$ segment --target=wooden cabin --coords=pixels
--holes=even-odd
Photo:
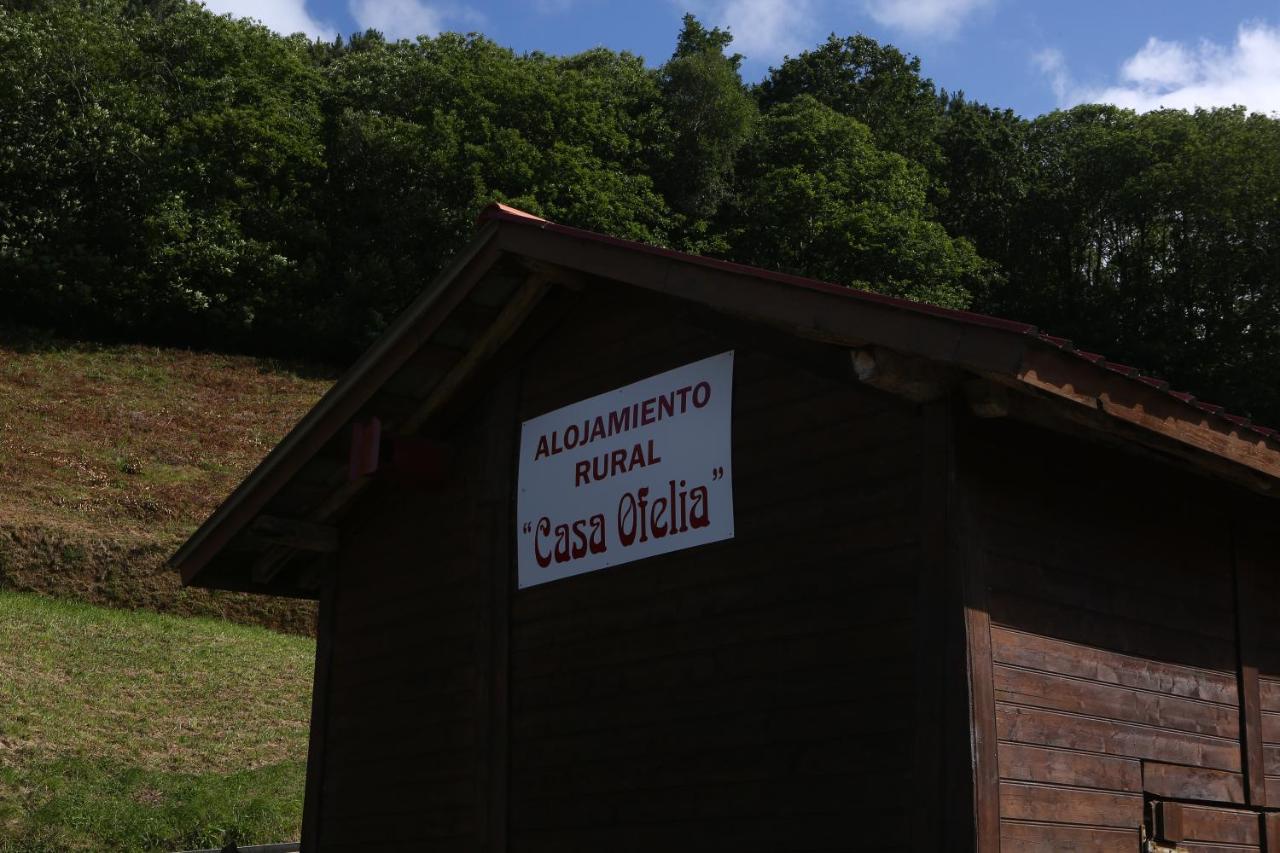
[[[1280,444],[1275,433],[1020,323],[922,305],[599,236],[496,205],[483,215],[477,236],[172,558],[188,585],[319,599],[318,643],[303,833],[304,851],[511,851],[515,853],[869,851],[1280,851]],[[588,507],[587,489],[649,488],[647,552],[623,545],[625,496]],[[717,371],[697,409],[690,371]],[[687,392],[685,408],[661,410],[664,389]],[[601,455],[603,478],[578,468]],[[629,424],[593,425],[606,411]]]

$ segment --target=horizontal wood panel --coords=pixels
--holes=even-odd
[[[1204,768],[1147,761],[1142,764],[1143,786],[1146,792],[1161,799],[1194,800],[1240,804],[1245,804],[1244,780],[1242,774]]]
[[[1280,776],[1280,745],[1266,744],[1264,748],[1264,761],[1265,773],[1269,776]]]
[[[592,695],[668,687],[685,677],[698,683],[725,682],[867,663],[892,659],[895,644],[910,642],[915,632],[914,622],[903,620],[874,625],[844,626],[834,631],[817,629],[788,635],[776,625],[762,625],[756,632],[722,636],[717,632],[710,637],[674,628],[670,644],[683,640],[679,655],[655,654],[652,647],[645,649],[632,642],[607,637],[583,651],[582,658],[565,663],[567,655],[523,654],[513,656],[519,676],[515,699],[522,709],[562,704],[567,696]]]
[[[1237,683],[1234,674],[1182,666],[1141,656],[1122,654],[993,625],[991,633],[994,661],[1046,672],[1077,677],[1102,683],[1218,703],[1235,708],[1238,703]],[[1280,703],[1280,687],[1275,698]]]
[[[352,815],[328,823],[323,837],[323,849],[338,848],[348,844],[358,848],[362,840],[367,844],[399,845],[387,849],[446,850],[476,850],[475,836],[480,829],[480,814],[474,809],[454,810],[446,813],[425,811],[418,820],[413,813],[399,812]]]
[[[997,700],[1023,706],[1045,708],[1225,738],[1239,738],[1238,710],[1225,706],[1033,671],[997,664],[994,668],[994,682]]]
[[[1017,821],[1001,819],[1000,828],[1000,853],[1138,853],[1140,837],[1137,829],[1112,829]]]
[[[1180,806],[1181,818],[1182,840],[1250,845],[1256,847],[1260,840],[1260,819],[1258,814],[1184,804]]]
[[[1240,745],[1228,740],[1046,710],[1022,708],[997,702],[997,730],[1000,740],[1072,749],[1102,754],[1154,760],[1170,763],[1205,766],[1217,769],[1240,772]]]
[[[516,705],[515,735],[532,739],[574,734],[578,732],[665,723],[734,711],[740,708],[785,713],[787,708],[843,702],[864,703],[863,724],[876,725],[883,702],[909,702],[913,697],[910,675],[897,670],[899,662],[888,660],[878,669],[845,668],[820,670],[802,670],[788,674],[725,682],[676,681],[669,686],[620,692],[610,691],[590,699],[566,700],[556,705],[533,709]],[[868,689],[867,682],[874,677],[876,689]]]
[[[565,796],[706,785],[716,782],[827,778],[834,785],[848,786],[851,782],[838,779],[855,772],[870,784],[882,784],[881,780],[900,779],[906,771],[903,746],[886,738],[847,737],[814,743],[766,743],[747,750],[733,746],[680,751],[651,751],[620,763],[609,759],[593,760],[588,756],[570,765],[532,766],[517,756],[518,770],[528,796]]]
[[[425,751],[415,745],[407,745],[400,753],[392,756],[372,756],[358,748],[346,748],[337,752],[343,768],[351,767],[357,775],[363,774],[370,778],[395,778],[398,784],[409,785],[449,784],[461,792],[475,785],[478,767],[471,747],[460,745],[450,749]],[[345,773],[335,777],[327,777],[327,782],[341,784],[345,777]]]
[[[787,572],[776,569],[738,580],[684,591],[684,595],[656,594],[606,605],[599,603],[581,610],[538,619],[525,619],[513,625],[512,650],[516,653],[554,645],[564,650],[593,642],[593,636],[665,631],[674,625],[691,625],[694,631],[712,630],[719,620],[777,624],[803,622],[810,616],[833,630],[850,624],[850,609],[865,598],[868,613],[883,613],[879,606],[900,617],[909,614],[912,593],[910,576],[884,577],[884,564],[871,559],[868,566],[850,566],[845,572],[832,572],[831,563],[789,564]],[[625,565],[611,571],[616,573],[628,571]]]
[[[637,598],[650,596],[660,605],[664,599],[684,598],[676,592],[723,583],[740,583],[785,569],[798,572],[839,563],[847,574],[893,576],[893,569],[910,565],[918,537],[918,520],[908,513],[898,511],[848,517],[839,522],[804,517],[781,524],[744,527],[740,517],[736,538],[520,590],[513,599],[514,624],[534,623],[554,616],[573,620],[589,601],[594,608],[638,606]]]
[[[512,804],[511,823],[517,829],[531,829],[644,823],[657,824],[717,819],[728,820],[748,819],[763,814],[800,819],[838,813],[854,802],[875,794],[876,781],[862,774],[816,778],[720,779],[708,784],[693,784],[614,791],[581,791],[566,795],[539,794],[520,798]],[[898,778],[888,777],[883,783],[902,786],[908,778],[903,773]]]
[[[1275,776],[1269,775],[1265,777],[1265,787],[1267,802],[1269,804],[1280,804],[1280,776]]]
[[[1143,796],[1138,794],[1046,786],[1019,782],[1001,782],[1000,787],[1000,813],[1002,818],[1120,828],[1138,827],[1143,821]]]
[[[351,773],[349,767],[341,786],[330,789],[329,808],[333,819],[362,818],[380,815],[394,815],[416,813],[428,816],[434,813],[443,817],[449,813],[464,812],[475,805],[475,786],[479,780],[462,778],[434,783],[418,783],[402,780],[396,775],[396,786],[385,786],[385,778],[366,773]]]
[[[758,398],[763,405],[754,406],[750,396],[735,388],[734,451],[756,457],[749,461],[750,470],[774,470],[778,456],[786,458],[815,459],[820,452],[844,456],[851,447],[866,450],[876,445],[899,446],[917,432],[909,421],[905,423],[901,409],[886,407],[883,401],[860,401],[846,386],[788,401],[785,394]],[[844,425],[844,434],[832,427]]]
[[[1264,711],[1280,713],[1280,680],[1273,679],[1264,677],[1259,679],[1260,689],[1261,706]]]
[[[1262,734],[1264,742],[1274,744],[1280,744],[1280,713],[1274,712],[1266,711],[1262,713]]]
[[[775,447],[754,452],[743,449],[735,442],[733,450],[735,495],[735,515],[740,511],[745,514],[757,512],[759,507],[784,507],[801,494],[808,496],[826,494],[835,497],[848,492],[851,480],[867,484],[902,482],[915,483],[919,441],[912,436],[901,436],[901,419],[885,424],[886,433],[897,427],[897,436],[891,441],[866,442],[859,446],[860,430],[849,429],[846,437],[851,446],[823,454],[802,452],[803,444],[794,450]],[[803,484],[803,492],[790,492],[799,484]]]
[[[578,626],[548,625],[535,634],[520,627],[513,628],[513,668],[519,678],[535,679],[552,673],[570,679],[574,674],[680,653],[692,656],[740,647],[748,652],[766,642],[804,644],[804,639],[819,635],[832,635],[849,631],[852,607],[867,607],[870,626],[882,629],[884,639],[897,638],[903,620],[910,616],[911,591],[901,588],[869,587],[861,598],[854,591],[833,589],[827,597],[810,597],[795,601],[780,600],[773,608],[759,601],[750,606],[744,601],[739,611],[719,609],[732,604],[732,596],[717,604],[713,597],[692,599],[708,610],[700,619],[695,609],[631,615],[613,632],[606,625],[584,619]],[[872,649],[859,649],[853,653],[872,655]],[[772,658],[761,656],[762,666]]]
[[[1002,779],[1020,781],[1041,782],[1072,786],[1102,789],[1120,792],[1141,793],[1143,786],[1142,764],[1137,760],[1003,742],[998,745],[998,768]]]
[[[838,815],[816,814],[803,817],[779,817],[768,814],[721,819],[662,822],[616,822],[592,827],[513,828],[511,850],[523,853],[652,853],[656,851],[720,851],[738,853],[777,853],[781,851],[844,851],[861,848],[859,839],[874,838],[871,848],[877,851],[905,851],[910,849],[910,832],[903,830],[910,818],[905,806],[901,811],[875,809],[850,802]],[[896,831],[884,831],[886,827],[896,827]]]
[[[880,716],[877,726],[868,726],[869,713],[864,701],[790,708],[784,713],[751,709],[718,708],[703,717],[679,717],[678,722],[663,720],[644,727],[613,726],[608,720],[599,720],[592,728],[561,736],[521,740],[512,747],[512,763],[533,766],[558,766],[586,760],[630,760],[658,749],[674,754],[701,749],[749,748],[772,743],[804,744],[843,738],[852,730],[863,731],[867,737],[901,735],[911,724],[910,719]],[[904,756],[910,745],[904,745]]]
[[[906,513],[847,519],[842,525],[823,524],[804,531],[800,538],[767,535],[768,527],[754,533],[740,529],[735,539],[576,576],[518,591],[513,598],[512,624],[518,626],[559,619],[583,621],[582,610],[644,609],[684,597],[690,592],[713,596],[715,587],[746,583],[753,579],[783,570],[799,572],[837,565],[847,574],[862,576],[872,585],[884,586],[884,578],[899,577],[902,584],[908,584],[917,561],[918,520]]]
[[[444,661],[428,658],[416,659],[400,657],[384,659],[382,665],[374,666],[369,661],[347,662],[345,667],[335,667],[331,678],[335,691],[358,692],[367,691],[385,695],[387,691],[394,691],[398,696],[404,690],[440,695],[452,695],[478,687],[481,675],[474,663],[458,661]]]

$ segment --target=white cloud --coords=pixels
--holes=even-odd
[[[1139,85],[1188,85],[1194,78],[1193,57],[1181,43],[1163,41],[1151,36],[1143,48],[1122,65],[1121,77],[1131,83]]]
[[[276,32],[287,35],[302,32],[313,38],[334,39],[337,30],[330,24],[317,20],[306,9],[305,0],[271,0],[267,3],[260,0],[205,0],[206,8],[217,14],[229,14],[238,18],[253,18]]]
[[[1192,47],[1151,37],[1141,49],[1122,64],[1117,84],[1098,86],[1080,85],[1074,81],[1057,51],[1044,51],[1034,57],[1042,71],[1048,75],[1059,105],[1065,107],[1081,103],[1109,103],[1143,112],[1165,107],[1188,109],[1240,105],[1257,112],[1280,113],[1280,29],[1258,22],[1242,24],[1232,45],[1224,46],[1205,40]],[[1057,54],[1057,63],[1042,61],[1046,54]]]
[[[443,31],[465,27],[469,29],[483,24],[483,17],[473,10],[449,4],[427,3],[420,0],[350,0],[349,9],[358,26],[363,29],[377,29],[390,39],[413,38],[419,35],[435,36]]]
[[[1032,59],[1036,66],[1048,77],[1057,101],[1061,106],[1068,98],[1068,93],[1073,84],[1062,52],[1055,48],[1047,48],[1033,55]]]
[[[946,38],[954,35],[967,17],[973,13],[992,4],[995,0],[863,0],[863,5],[868,14],[880,24],[916,35]]]
[[[706,24],[728,29],[734,37],[728,52],[741,52],[750,59],[766,63],[778,60],[785,54],[795,54],[809,47],[813,41],[814,0],[701,0],[688,4],[675,0],[680,5],[691,5],[694,11]]]

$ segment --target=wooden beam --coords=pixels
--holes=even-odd
[[[270,583],[278,575],[285,565],[297,552],[281,547],[271,546],[259,556],[251,568],[250,575],[255,584],[264,585]]]
[[[921,558],[916,593],[914,745],[915,790],[912,796],[912,851],[930,853],[947,848],[945,841],[970,834],[971,810],[955,808],[970,788],[968,750],[957,748],[960,735],[967,732],[968,715],[948,701],[964,693],[962,684],[952,680],[964,669],[963,635],[954,629],[959,604],[954,577],[956,567],[949,545],[955,517],[950,506],[954,473],[953,407],[944,402],[923,407],[920,454],[923,465],[919,517],[921,521]]]
[[[1094,426],[1105,428],[1108,420],[1140,428],[1151,435],[1164,436],[1195,450],[1244,466],[1265,476],[1273,482],[1280,479],[1280,450],[1265,437],[1243,426],[1236,425],[1205,412],[1200,412],[1166,393],[1149,388],[1129,378],[1102,370],[1092,363],[1052,350],[1029,348],[1016,378],[1027,386],[1077,404],[1085,409],[1102,413],[1108,419],[1094,422]]]
[[[1258,807],[1267,807],[1262,719],[1258,661],[1261,650],[1258,604],[1260,596],[1257,580],[1257,550],[1262,544],[1251,534],[1251,527],[1247,522],[1234,524],[1233,546],[1238,665],[1237,674],[1241,715],[1241,743],[1247,805]]]
[[[1010,391],[1006,386],[986,379],[971,379],[963,384],[969,411],[976,416],[986,419],[1007,417],[1010,411]]]
[[[504,221],[498,242],[505,249],[531,259],[566,265],[601,278],[614,280],[712,307],[723,314],[769,323],[793,335],[852,348],[870,340],[893,350],[984,375],[996,375],[1106,414],[1108,421],[1138,426],[1139,431],[1184,445],[1190,458],[1204,464],[1214,459],[1252,469],[1265,477],[1280,490],[1280,446],[1247,429],[1192,408],[1165,393],[1064,352],[1031,342],[1027,326],[992,319],[959,321],[945,312],[909,308],[876,298],[852,299],[835,288],[771,273],[749,271],[656,249],[640,249],[611,239],[573,233],[555,226]],[[1106,428],[1093,421],[1090,428]]]
[[[590,277],[582,272],[557,264],[534,260],[525,260],[525,267],[532,273],[548,283],[558,285],[575,292],[582,291],[589,285]]]
[[[968,688],[973,807],[976,853],[1000,853],[1000,784],[998,768],[998,743],[986,545],[981,523],[982,484],[976,479],[985,462],[958,448],[957,472],[953,477],[948,510],[956,517],[950,529],[950,539],[961,587],[961,603],[964,620]]]
[[[337,550],[339,542],[338,528],[307,521],[283,518],[269,515],[260,515],[252,523],[249,531],[251,535],[283,548],[320,553],[331,553]]]
[[[380,461],[381,431],[381,420],[377,416],[353,423],[352,428],[348,473],[348,480],[356,480],[373,474],[378,470]]]
[[[502,853],[508,849],[510,773],[510,701],[511,596],[516,584],[516,556],[515,509],[517,494],[516,472],[519,452],[519,416],[524,372],[518,368],[507,372],[499,381],[488,399],[485,421],[483,471],[477,482],[478,524],[488,528],[488,649],[481,647],[479,665],[487,674],[488,725],[484,733],[487,743],[487,850]]]
[[[1096,408],[1091,408],[1060,396],[1042,392],[1014,384],[1009,400],[1009,417],[1021,421],[1087,440],[1096,441],[1167,464],[1174,464],[1186,470],[1218,477],[1254,492],[1273,497],[1277,494],[1277,481],[1239,462],[1223,457],[1204,453],[1163,433],[1157,433],[1134,424],[1116,419]]]
[[[864,384],[916,403],[929,403],[940,399],[945,396],[955,380],[955,373],[933,361],[906,356],[882,347],[863,347],[851,350],[850,356],[854,374]]]
[[[302,849],[310,851],[319,849],[324,781],[324,769],[328,729],[329,682],[333,656],[336,598],[338,592],[336,572],[328,566],[323,574],[316,628],[317,639],[313,677],[313,687],[301,833]]]
[[[501,254],[495,238],[500,228],[494,223],[485,227],[471,245],[393,322],[388,330],[323,397],[170,559],[170,565],[180,570],[184,582],[190,584],[207,563],[255,518],[282,487],[346,425],[380,386],[390,377],[468,294]]]
[[[545,278],[536,274],[516,292],[495,319],[467,353],[436,386],[425,401],[403,422],[396,424],[395,431],[400,434],[413,433],[449,402],[467,380],[510,338],[545,295],[550,286]]]
[[[518,329],[552,286],[541,275],[534,275],[518,289],[489,327],[462,358],[454,365],[413,413],[398,423],[385,425],[386,433],[405,435],[414,433],[448,404],[482,365],[487,362]],[[331,519],[368,486],[369,480],[365,478],[347,482],[337,486],[329,496],[312,514],[313,519],[323,522]]]
[[[613,280],[711,307],[721,313],[767,324],[806,339],[848,346],[874,340],[899,352],[944,361],[962,368],[1010,373],[1016,371],[1027,343],[1026,325],[996,320],[983,324],[959,324],[946,312],[873,297],[853,300],[844,288],[682,255],[650,247],[639,247],[609,238],[573,235],[555,227],[505,221],[498,240],[503,249],[529,258],[564,265],[596,277]]]

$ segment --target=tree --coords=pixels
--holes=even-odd
[[[1019,231],[1017,214],[1030,188],[1032,176],[1032,162],[1027,149],[1028,122],[1008,110],[999,110],[965,99],[961,92],[951,96],[943,92],[944,120],[938,138],[941,157],[934,194],[938,210],[938,219],[951,235],[967,238],[984,258],[1007,258],[1011,238]],[[993,264],[989,287],[1000,288],[1006,276],[998,264]],[[985,292],[976,294],[983,303],[990,304],[995,294]]]
[[[364,344],[385,325],[471,236],[479,209],[498,198],[561,222],[650,242],[666,242],[672,214],[647,173],[646,160],[663,131],[656,75],[635,56],[600,49],[561,59],[537,53],[521,56],[482,37],[451,34],[392,43],[368,33],[324,67],[328,88],[330,191],[328,203],[330,310],[322,322],[337,329],[350,322],[346,338]]]
[[[733,40],[730,34],[717,28],[707,31],[692,15],[686,15],[674,54],[659,72],[663,111],[669,131],[669,153],[661,162],[655,163],[659,189],[685,221],[684,246],[693,250],[702,247],[709,220],[715,216],[732,188],[732,172],[736,154],[747,139],[756,118],[756,109],[739,76],[740,55],[725,56],[724,51]]]
[[[935,138],[942,124],[941,108],[932,82],[921,76],[919,57],[909,57],[891,45],[883,45],[862,34],[841,39],[832,33],[824,44],[797,57],[786,57],[755,90],[762,109],[789,102],[802,95],[808,95],[841,114],[856,119],[871,129],[874,140],[880,148],[900,154],[932,170],[939,166],[940,154]]]
[[[1015,203],[1005,244],[987,249],[1007,270],[1009,281],[984,308],[1036,323],[1187,387],[1273,422],[1280,422],[1280,218],[1280,121],[1237,108],[1195,111],[1164,110],[1141,115],[1114,107],[1092,105],[1049,114],[1030,123],[1026,142],[1033,167],[1026,197]]]
[[[322,165],[314,72],[298,39],[282,39],[259,25],[210,15],[197,6],[136,8],[137,4],[55,4],[33,13],[0,12],[0,76],[15,85],[6,88],[7,145],[0,157],[0,178],[8,188],[0,234],[0,291],[27,317],[82,333],[139,335],[184,343],[244,346],[293,323],[291,312],[316,249],[310,190]]]
[[[952,307],[965,307],[970,301],[970,288],[981,283],[987,271],[968,241],[950,238],[941,225],[931,220],[927,196],[928,180],[923,168],[899,155],[877,149],[867,126],[822,104],[805,94],[768,111],[739,168],[739,194],[729,238],[731,256],[736,260]]]

